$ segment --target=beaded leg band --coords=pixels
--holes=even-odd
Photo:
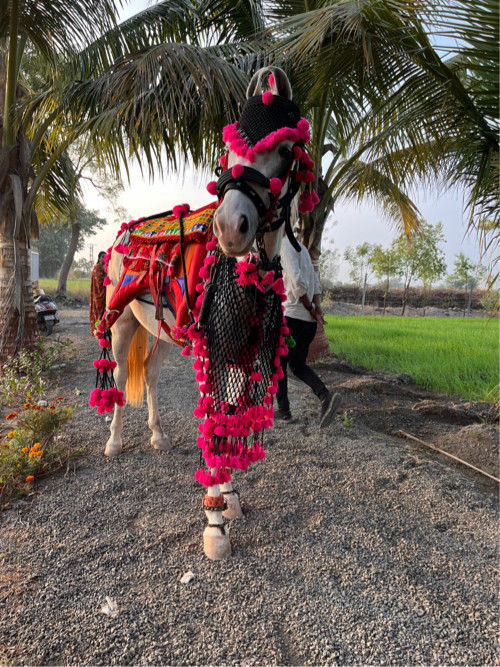
[[[227,504],[222,493],[218,496],[209,496],[208,494],[203,497],[202,501],[202,505],[204,510],[211,511],[223,511],[227,509]]]

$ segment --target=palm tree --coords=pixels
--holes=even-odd
[[[480,40],[486,65],[463,52],[465,58],[483,73],[493,57],[489,42],[494,13],[488,0],[472,3],[454,0],[461,13],[458,19],[445,0],[435,0],[433,15],[422,13],[430,4],[406,0],[311,0],[284,0],[266,4],[253,0],[179,0],[160,3],[116,27],[111,0],[106,5],[113,20],[96,21],[104,32],[71,57],[58,55],[58,77],[24,107],[23,125],[34,139],[44,137],[48,145],[60,147],[86,132],[97,160],[117,171],[134,156],[152,175],[156,170],[181,168],[186,164],[215,167],[222,124],[237,117],[237,103],[243,99],[249,72],[271,59],[280,61],[290,74],[297,100],[312,121],[314,150],[318,169],[315,182],[323,196],[319,211],[307,227],[309,248],[316,253],[328,210],[338,199],[370,196],[382,204],[400,231],[415,227],[419,214],[405,191],[425,179],[474,183],[474,220],[484,202],[491,204],[492,175],[499,148],[491,131],[490,112],[484,113],[473,90],[488,87],[476,72],[470,89],[457,59],[439,57],[428,38],[424,22],[432,18],[451,29],[454,20],[464,34],[468,27],[465,18],[468,5],[478,6],[470,48],[475,55]],[[458,127],[477,139],[472,146],[463,140],[460,153]],[[322,174],[320,170],[322,154],[331,148],[332,159]],[[39,186],[49,171],[46,162],[32,181]],[[62,8],[45,0],[50,17]],[[8,33],[9,26],[0,23],[0,35]],[[26,198],[28,209],[33,205],[34,195]],[[80,21],[83,3],[75,10]],[[89,28],[80,33],[88,39]],[[18,33],[11,21],[11,34]],[[487,147],[489,160],[482,159]],[[483,27],[487,37],[481,41]]]
[[[62,175],[63,154],[74,140],[86,133],[97,159],[117,171],[134,154],[152,171],[163,166],[175,167],[179,160],[201,162],[201,155],[214,156],[212,137],[219,134],[227,108],[236,113],[236,100],[241,98],[245,88],[245,77],[239,65],[245,60],[245,47],[199,46],[200,21],[190,0],[170,0],[147,10],[117,26],[117,0],[79,0],[69,3],[64,0],[10,0],[0,16],[0,104],[4,112],[1,126],[0,185],[0,360],[33,343],[36,333],[28,255],[30,239],[36,237],[38,225],[35,209],[68,212],[75,203],[73,183]],[[29,54],[35,54],[43,73],[38,82],[38,91],[35,95],[23,81],[23,68]],[[224,27],[230,36],[238,33],[227,20]]]
[[[460,185],[466,188],[470,227],[486,217],[498,216],[498,142],[495,121],[498,117],[498,3],[488,0],[475,2],[442,0],[429,3],[417,3],[412,0],[348,2],[344,0],[291,0],[273,5],[271,30],[277,38],[275,52],[287,60],[293,59],[296,76],[306,89],[308,103],[313,113],[317,160],[328,143],[336,149],[325,173],[326,192],[319,212],[320,218],[329,205],[329,198],[374,196],[387,207],[387,215],[409,231],[414,225],[417,212],[397,186],[407,189],[439,179],[451,187]],[[430,41],[454,36],[453,53],[440,56]]]
[[[23,56],[34,53],[53,83],[58,77],[58,62],[62,56],[86,40],[96,38],[98,26],[113,26],[116,10],[113,0],[90,0],[68,3],[63,0],[10,0],[3,6],[0,18],[0,107],[3,113],[1,125],[0,180],[0,358],[4,359],[26,345],[32,344],[36,336],[36,316],[34,311],[28,255],[30,239],[37,236],[38,222],[34,210],[35,200],[43,189],[46,205],[64,207],[66,189],[64,181],[57,177],[57,170],[61,165],[60,157],[68,143],[68,139],[62,132],[57,141],[48,141],[48,129],[54,118],[50,116],[42,117],[29,134],[26,122],[21,122],[16,112],[16,106],[28,93],[28,87],[23,75]]]

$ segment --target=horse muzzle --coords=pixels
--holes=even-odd
[[[214,218],[214,232],[224,253],[230,256],[241,256],[247,254],[250,250],[254,241],[258,225],[258,220],[256,215],[247,206],[235,208],[231,205],[229,194],[228,192],[228,197],[224,200],[215,213]]]

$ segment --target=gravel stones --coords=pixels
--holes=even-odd
[[[204,558],[202,535],[206,521],[201,506],[202,489],[192,480],[197,464],[197,421],[191,414],[198,396],[191,364],[174,349],[161,374],[159,392],[163,424],[173,443],[172,452],[159,452],[150,447],[146,407],[125,411],[125,452],[111,461],[102,454],[110,426],[82,401],[68,433],[87,452],[74,470],[36,484],[37,495],[1,515],[0,631],[3,661],[10,664],[175,665],[461,664],[488,665],[499,663],[495,640],[497,580],[497,499],[473,477],[420,455],[416,458],[410,444],[381,436],[358,424],[348,428],[339,420],[323,432],[318,430],[319,405],[300,383],[293,384],[291,396],[296,423],[277,426],[264,440],[268,458],[235,477],[245,515],[231,523],[232,559],[215,563]],[[89,334],[85,311],[61,311],[61,334],[76,339],[79,357],[66,380],[66,392],[79,388],[86,397],[94,379],[91,363],[97,349]],[[119,615],[113,618],[100,612],[108,597],[117,603]],[[188,586],[180,582],[187,571],[195,573]]]

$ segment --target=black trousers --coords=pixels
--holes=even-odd
[[[287,366],[289,366],[294,375],[309,386],[317,397],[322,401],[328,394],[328,390],[325,385],[312,368],[307,365],[306,361],[310,345],[316,333],[317,327],[317,322],[309,322],[289,317],[286,318],[291,335],[296,343],[295,348],[289,348],[289,352],[287,356],[282,358],[282,369],[285,376],[278,381],[277,401],[279,410],[289,410],[288,388],[287,375]]]

